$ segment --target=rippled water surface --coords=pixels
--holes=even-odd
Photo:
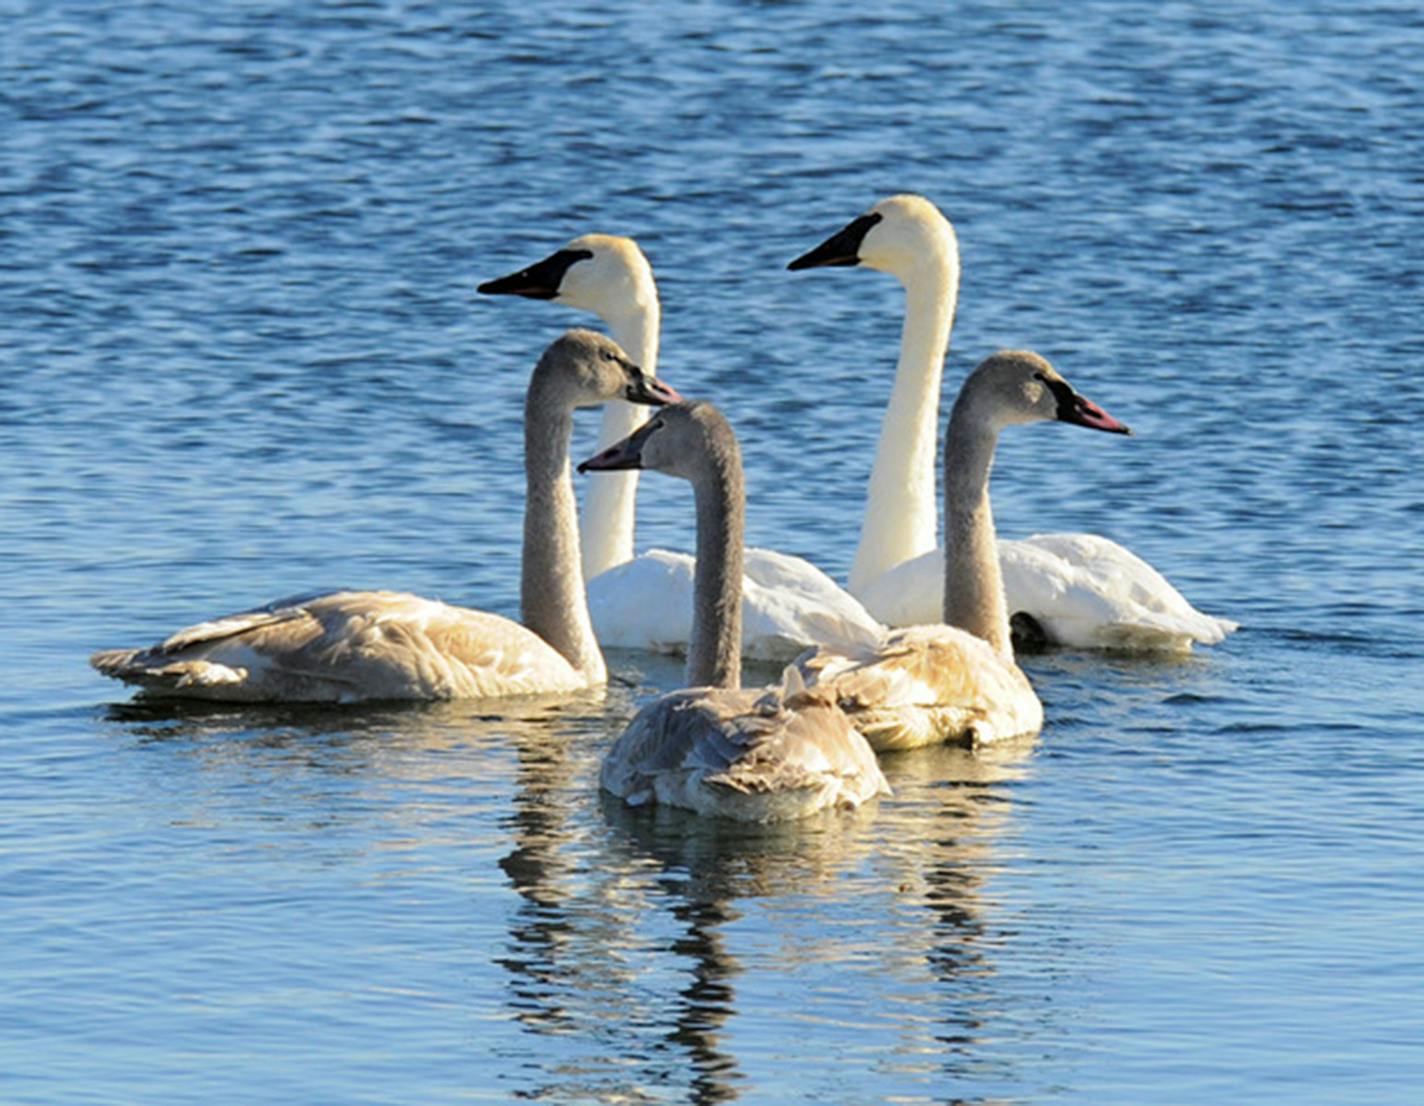
[[[17,1104],[600,1102],[1415,1103],[1424,1080],[1424,816],[1421,423],[1424,20],[1415,4],[931,4],[852,16],[833,3],[637,5],[0,0],[0,600],[0,836],[0,1100]],[[896,351],[903,300],[891,277],[856,271],[786,274],[783,265],[888,193],[927,193],[957,224],[965,272],[946,385],[998,345],[1034,347],[1139,433],[1127,440],[1041,427],[1004,438],[993,490],[1002,533],[1084,528],[1120,539],[1166,572],[1200,607],[1244,623],[1225,644],[1173,662],[1056,653],[1027,662],[1049,716],[1038,742],[982,755],[935,749],[885,762],[897,796],[859,814],[757,833],[620,808],[597,793],[597,760],[637,704],[681,679],[675,662],[628,653],[610,658],[622,682],[588,702],[327,712],[152,709],[87,670],[91,648],[145,642],[198,617],[325,585],[394,586],[512,613],[517,596],[522,388],[537,351],[578,315],[540,303],[475,298],[473,288],[592,229],[636,235],[658,269],[665,309],[662,372],[684,392],[717,399],[741,432],[748,469],[750,538],[846,573]],[[690,546],[685,488],[644,481],[639,544]]]

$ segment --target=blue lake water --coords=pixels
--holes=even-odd
[[[0,0],[0,602],[0,1099],[9,1104],[624,1102],[1409,1104],[1424,1085],[1424,490],[1424,235],[1424,18],[1416,4],[911,3],[859,15],[831,3],[511,4]],[[592,229],[637,236],[657,269],[664,301],[662,373],[685,393],[716,399],[738,427],[748,468],[750,539],[846,574],[897,345],[903,300],[893,279],[872,272],[785,273],[784,265],[885,194],[926,193],[956,222],[965,266],[946,387],[997,346],[1034,347],[1139,434],[1128,440],[1046,426],[1004,436],[993,489],[1001,534],[1086,529],[1119,539],[1160,567],[1199,606],[1244,624],[1225,644],[1173,662],[1055,653],[1026,662],[1049,718],[1037,743],[986,754],[937,749],[885,761],[896,796],[858,815],[759,832],[625,811],[597,793],[598,758],[638,703],[681,680],[675,661],[612,655],[621,683],[588,702],[333,712],[151,709],[86,668],[90,649],[146,642],[199,617],[326,585],[391,586],[511,613],[517,608],[522,388],[539,349],[585,315],[472,290]],[[650,477],[642,485],[639,545],[691,546],[687,489]]]

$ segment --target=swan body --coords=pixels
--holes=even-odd
[[[340,591],[285,600],[183,629],[151,648],[103,651],[90,658],[99,672],[138,686],[150,694],[230,702],[312,702],[347,703],[365,700],[436,700],[574,692],[602,682],[602,673],[580,670],[535,633],[505,617],[392,591]]]
[[[691,636],[694,560],[685,553],[656,550],[633,556],[635,472],[598,473],[591,482],[583,512],[584,563],[590,608],[597,637],[602,646],[666,653],[684,653]],[[660,328],[660,305],[651,266],[634,240],[625,237],[593,234],[577,237],[546,259],[510,275],[481,285],[480,291],[542,299],[593,312],[607,323],[613,336],[646,371],[657,364]],[[743,590],[743,652],[750,659],[787,662],[813,644],[853,645],[877,639],[885,629],[855,598],[809,561],[774,551],[756,548],[745,550]],[[600,438],[601,449],[633,432],[639,422],[615,422],[618,411],[610,404]],[[933,487],[931,483],[930,535],[933,539]]]
[[[700,687],[670,692],[642,708],[605,758],[599,779],[603,788],[634,806],[658,803],[744,822],[792,821],[828,809],[852,809],[889,791],[868,743],[833,701],[775,688],[763,692]]]
[[[881,645],[847,650],[820,649],[809,651],[797,663],[808,685],[833,691],[836,701],[876,752],[903,750],[952,741],[975,746],[1038,733],[1043,723],[1042,705],[1024,673],[1010,660],[995,652],[985,641],[955,627],[932,624],[893,629]]]
[[[138,686],[151,695],[238,702],[354,702],[366,700],[438,700],[571,692],[603,684],[607,672],[583,601],[573,489],[568,460],[573,410],[619,396],[650,405],[677,400],[677,393],[643,376],[610,339],[589,331],[570,331],[550,346],[534,370],[526,402],[526,468],[528,479],[521,601],[524,625],[497,615],[397,592],[340,590],[289,599],[186,627],[150,648],[100,651],[90,661],[99,672]]]
[[[944,554],[936,548],[934,517],[934,423],[958,291],[960,267],[956,240],[950,222],[924,196],[900,195],[884,199],[825,242],[790,263],[792,269],[861,265],[893,274],[905,287],[907,305],[896,376],[869,485],[861,540],[850,578],[850,590],[876,619],[895,627],[938,619]],[[1056,534],[999,543],[1009,610],[1032,617],[1052,645],[1133,650],[1189,650],[1193,642],[1214,645],[1237,624],[1197,612],[1163,576],[1121,545],[1090,534]]]
[[[945,526],[950,554],[941,560],[942,625],[911,626],[893,631],[881,646],[851,651],[823,649],[809,651],[796,662],[808,687],[830,693],[877,751],[910,748],[947,741],[978,745],[1036,733],[1043,723],[1042,706],[1012,655],[1009,618],[989,496],[989,475],[1000,430],[1011,425],[1054,419],[1106,432],[1128,433],[1127,428],[1070,387],[1045,359],[1025,351],[1003,351],[987,359],[967,378],[951,413],[944,447]]]
[[[1048,641],[1067,648],[1130,651],[1188,652],[1194,643],[1217,644],[1236,628],[1236,623],[1197,611],[1156,569],[1113,540],[1086,533],[1037,534],[1021,540],[999,539],[997,544],[1006,595],[1013,611],[1030,611]],[[943,606],[944,552],[938,548],[902,563],[871,582],[864,596],[867,606],[880,612],[890,626],[904,626],[933,621]]]
[[[742,598],[743,656],[754,661],[787,662],[814,643],[850,647],[880,640],[885,628],[869,616],[864,607],[813,565],[800,558],[765,549],[746,550]],[[596,635],[603,646],[677,655],[686,651],[692,629],[691,595],[696,561],[690,554],[656,549],[603,573],[589,584],[589,604]],[[649,595],[659,595],[658,603],[649,603]]]
[[[867,742],[826,691],[808,691],[797,668],[786,669],[781,685],[761,691],[740,690],[742,549],[744,502],[742,472],[736,440],[724,418],[709,404],[691,403],[668,408],[625,441],[607,449],[580,466],[582,472],[646,466],[692,481],[698,515],[696,573],[687,672],[689,687],[660,697],[642,708],[605,757],[600,774],[602,787],[633,805],[660,803],[741,821],[776,821],[804,817],[829,808],[852,808],[889,790]],[[657,602],[656,593],[644,596],[644,602]]]

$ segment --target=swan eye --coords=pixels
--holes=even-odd
[[[1070,387],[1064,381],[1052,379],[1042,372],[1034,372],[1034,379],[1041,382],[1050,394],[1061,401],[1065,395],[1071,396],[1072,392]]]

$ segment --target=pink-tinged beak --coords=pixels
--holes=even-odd
[[[640,382],[641,394],[647,397],[634,400],[652,405],[669,405],[683,402],[681,395],[671,386],[656,378],[644,376]]]
[[[1128,426],[1112,416],[1101,407],[1086,397],[1074,392],[1068,402],[1060,404],[1059,416],[1060,420],[1100,431],[1129,435],[1133,432]]]

